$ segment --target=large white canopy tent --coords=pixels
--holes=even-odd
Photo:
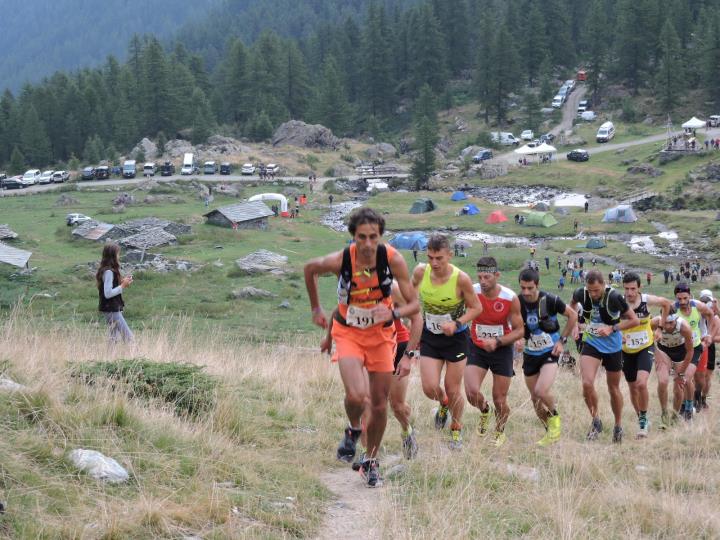
[[[692,117],[691,119],[682,124],[682,129],[698,129],[706,127],[706,121],[701,120],[696,117]]]

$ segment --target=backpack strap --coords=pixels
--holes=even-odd
[[[352,286],[352,264],[350,250],[350,246],[343,249],[343,257],[340,272],[338,278],[338,285],[337,289],[338,299],[338,303],[348,305],[350,301],[350,293]]]
[[[378,280],[378,284],[384,298],[387,298],[391,296],[392,290],[393,275],[389,265],[386,246],[383,244],[379,244],[377,248],[376,257],[376,271]]]

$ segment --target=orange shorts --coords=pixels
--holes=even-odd
[[[363,330],[342,325],[334,321],[332,328],[332,337],[336,345],[333,361],[343,358],[353,358],[360,359],[368,372],[376,372],[381,373],[394,371],[394,361],[397,345],[394,324],[385,328],[381,325]]]
[[[707,371],[708,359],[708,348],[705,346],[703,346],[703,351],[699,361],[698,364],[696,372],[705,372]]]

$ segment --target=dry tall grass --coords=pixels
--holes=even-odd
[[[288,345],[248,346],[223,334],[194,336],[185,320],[173,320],[157,331],[141,333],[132,349],[109,350],[100,331],[72,325],[43,330],[23,313],[16,313],[0,325],[0,371],[29,387],[27,392],[0,395],[0,499],[8,502],[8,512],[0,520],[0,535],[15,538],[174,538],[195,534],[205,538],[278,537],[313,537],[329,503],[329,494],[318,479],[320,472],[332,468],[342,470],[332,457],[343,426],[342,389],[335,369],[316,353],[314,336]],[[654,423],[648,441],[633,440],[636,425],[628,399],[625,413],[626,441],[619,447],[610,442],[611,417],[603,380],[597,380],[606,432],[596,444],[583,442],[589,419],[575,374],[563,371],[556,385],[565,434],[562,442],[546,450],[533,446],[542,434],[520,375],[512,385],[510,400],[513,411],[507,430],[509,442],[500,450],[473,434],[479,416],[468,407],[466,414],[466,448],[458,454],[448,451],[444,434],[431,428],[431,403],[422,396],[416,372],[412,376],[410,402],[413,407],[421,448],[419,457],[376,492],[378,511],[367,519],[380,521],[384,537],[403,538],[512,538],[718,538],[720,534],[718,457],[720,453],[717,410],[702,413],[691,426],[680,425],[666,433],[657,431],[658,406],[653,390],[651,412]],[[87,386],[70,377],[73,363],[143,356],[158,362],[183,361],[203,365],[221,381],[216,408],[196,421],[175,416],[171,405],[129,398],[122,388]],[[131,481],[125,486],[105,486],[75,471],[66,461],[67,452],[78,447],[97,449],[117,459],[131,471]],[[399,427],[390,419],[383,456],[399,453]],[[537,470],[537,480],[525,476],[529,467]],[[508,474],[508,464],[518,467],[516,474]]]

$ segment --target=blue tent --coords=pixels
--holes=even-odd
[[[464,206],[461,212],[464,215],[476,215],[480,213],[480,211],[476,205],[472,204],[467,204],[469,205]]]
[[[451,199],[453,201],[458,201],[467,200],[467,195],[462,191],[457,191],[452,194]]]
[[[416,249],[423,252],[427,247],[428,239],[424,233],[418,232],[411,232],[409,233],[399,233],[389,241],[390,245],[397,249],[402,249],[411,250]]]

